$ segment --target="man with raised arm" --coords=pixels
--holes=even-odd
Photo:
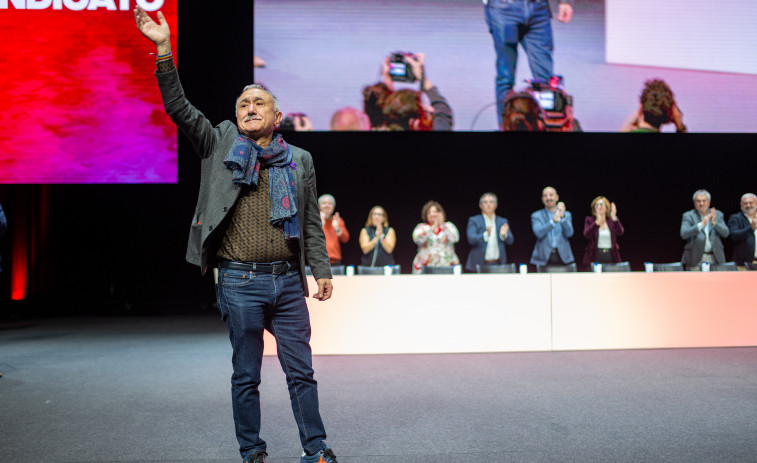
[[[262,85],[254,84],[246,87],[236,102],[236,122],[225,121],[214,127],[185,97],[171,54],[169,25],[160,11],[157,24],[138,6],[134,11],[137,28],[157,46],[157,79],[167,113],[189,139],[201,159],[201,181],[198,201],[190,232],[187,261],[200,266],[203,275],[210,267],[217,273],[216,288],[219,309],[227,325],[233,350],[232,401],[236,433],[244,463],[265,463],[267,443],[259,436],[261,418],[259,397],[264,329],[276,338],[279,359],[285,374],[303,451],[301,463],[336,462],[336,458],[325,442],[326,435],[319,411],[317,386],[312,366],[309,314],[305,299],[308,289],[303,270],[306,256],[318,285],[316,299],[326,301],[332,294],[331,272],[316,199],[316,183],[311,154],[286,143],[274,129],[282,118],[276,97]]]

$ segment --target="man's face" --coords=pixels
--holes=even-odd
[[[694,201],[695,209],[702,215],[706,215],[709,211],[710,205],[710,201],[706,195],[702,194],[703,195],[696,195]]]
[[[482,212],[482,214],[489,216],[493,215],[497,207],[497,203],[493,196],[486,195],[482,198],[479,205]]]
[[[275,110],[273,98],[268,93],[261,89],[253,88],[243,93],[239,99],[237,106],[237,123],[240,132],[255,141],[269,137],[273,134],[274,129],[281,121],[282,117],[282,113]]]
[[[323,198],[319,203],[319,207],[320,211],[324,213],[329,217],[333,214],[335,207],[334,202],[327,198]]]
[[[752,196],[747,196],[741,200],[741,209],[743,213],[750,216],[754,215],[755,211],[757,208],[757,199]]]
[[[542,197],[542,201],[546,208],[550,209],[550,210],[554,208],[559,200],[559,196],[554,188],[548,187],[543,190]]]

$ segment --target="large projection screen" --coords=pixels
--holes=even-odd
[[[254,54],[266,64],[255,72],[256,80],[269,86],[280,99],[284,113],[304,113],[312,120],[315,130],[329,130],[330,115],[344,106],[363,108],[362,87],[380,81],[380,63],[394,51],[421,52],[427,54],[427,76],[447,99],[454,111],[454,131],[493,131],[498,129],[494,100],[495,52],[481,0],[390,0],[346,3],[340,0],[255,0]],[[743,70],[753,69],[755,36],[754,18],[757,11],[749,0],[740,0],[727,8],[716,2],[701,0],[666,2],[619,0],[575,0],[572,20],[565,24],[552,19],[554,42],[554,72],[564,77],[566,91],[574,97],[575,115],[584,131],[617,132],[632,112],[638,109],[640,95],[646,80],[661,78],[671,86],[689,132],[757,132],[757,75]],[[516,76],[516,89],[525,88],[524,80],[531,78],[528,60],[520,47]],[[702,58],[716,62],[743,59],[744,66],[702,67]],[[608,62],[608,45],[610,57],[647,55],[645,61]],[[705,41],[711,44],[706,49],[698,45]],[[674,131],[672,125],[662,131]],[[553,12],[557,2],[551,0]]]
[[[174,54],[177,49],[177,0],[0,0],[0,29],[4,38],[0,43],[2,59],[0,78],[0,183],[173,183],[177,182],[176,128],[165,114],[155,80],[155,47],[136,30],[133,12],[135,5],[139,5],[155,17],[157,10],[163,11],[171,27]]]

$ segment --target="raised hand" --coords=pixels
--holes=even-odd
[[[162,12],[158,11],[157,16],[159,23],[156,23],[141,7],[137,6],[134,10],[134,14],[137,26],[144,36],[159,46],[168,44],[170,47],[170,30],[167,22]]]
[[[333,214],[332,222],[332,226],[336,232],[337,234],[341,234],[341,229],[339,225],[340,220],[340,216],[338,212],[337,212]]]
[[[617,221],[617,208],[615,203],[613,202],[611,203],[610,214],[611,218],[613,221]]]

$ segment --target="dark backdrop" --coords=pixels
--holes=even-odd
[[[331,192],[353,238],[343,248],[344,262],[357,265],[360,254],[357,238],[372,205],[384,206],[398,235],[396,258],[407,273],[415,251],[410,232],[420,219],[420,207],[429,199],[439,200],[464,237],[456,250],[463,261],[469,250],[464,234],[468,217],[479,212],[477,202],[483,192],[492,191],[500,197],[498,213],[509,218],[516,242],[507,250],[510,262],[528,262],[534,241],[530,228],[530,213],[542,207],[540,196],[543,186],[554,186],[574,217],[573,251],[580,262],[585,242],[580,232],[592,198],[602,194],[616,203],[627,234],[620,240],[622,257],[639,271],[644,261],[679,261],[684,243],[678,236],[681,213],[692,208],[691,196],[696,189],[707,188],[713,195],[713,206],[729,214],[737,212],[741,193],[755,190],[753,153],[757,136],[750,134],[516,134],[494,133],[290,133],[287,140],[312,152],[315,161],[319,194]],[[50,314],[188,311],[208,307],[213,301],[212,281],[184,261],[185,248],[199,181],[199,162],[183,135],[179,136],[179,184],[173,185],[5,185],[0,188],[0,201],[8,213],[11,231],[0,243],[3,259],[4,316]],[[181,1],[178,66],[188,98],[215,123],[233,116],[233,102],[243,86],[252,81],[252,1],[208,3]],[[27,301],[7,303],[12,260],[25,257],[30,265]],[[145,41],[146,60],[153,48]]]

